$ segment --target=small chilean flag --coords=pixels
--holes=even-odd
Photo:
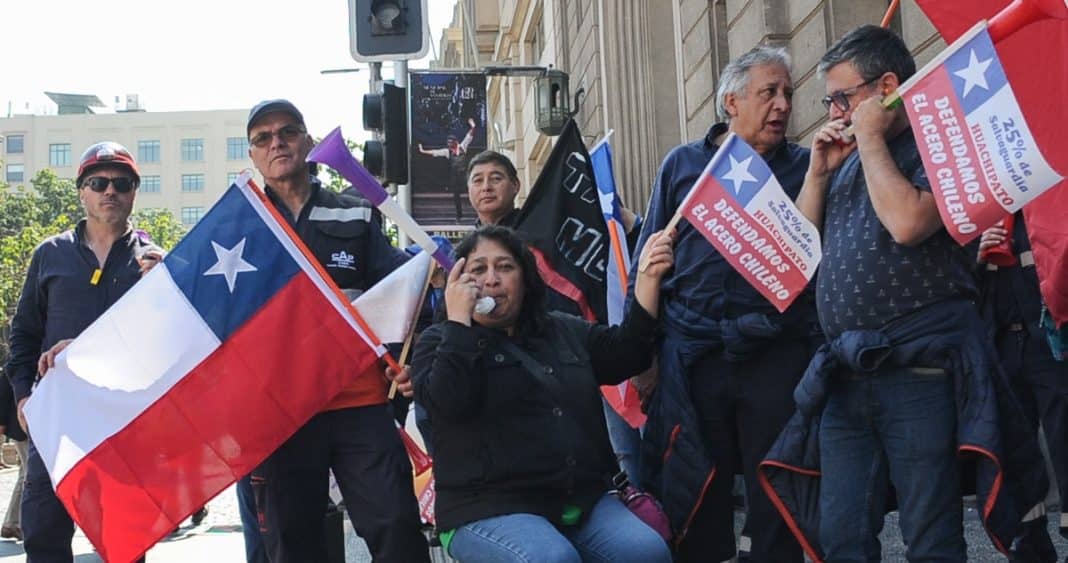
[[[761,155],[732,132],[713,157],[680,206],[680,214],[689,221],[744,278],[782,313],[804,289],[813,275],[822,257],[821,245],[818,231],[800,212],[786,194]]]
[[[1050,166],[1031,132],[983,20],[897,89],[904,102],[942,220],[951,236],[963,245],[1061,181],[1062,177]]]
[[[32,439],[50,473],[58,498],[106,561],[133,561],[195,510],[254,467],[352,381],[374,365],[382,350],[360,329],[341,293],[321,272],[244,175],[226,193],[174,250],[56,358],[56,366],[44,377],[26,406]]]

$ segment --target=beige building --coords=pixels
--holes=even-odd
[[[241,171],[252,168],[245,129],[247,110],[231,110],[168,112],[133,111],[104,114],[80,113],[56,115],[19,115],[0,119],[0,158],[4,180],[11,185],[28,184],[39,170],[51,167],[60,177],[75,178],[80,155],[89,145],[102,140],[114,140],[126,146],[137,159],[142,176],[137,201],[139,209],[166,208],[186,225],[193,225],[209,209]]]
[[[720,71],[730,59],[761,43],[786,47],[792,55],[796,95],[788,136],[805,144],[826,115],[819,99],[826,93],[815,66],[826,49],[849,30],[861,24],[880,23],[891,0],[458,0],[451,28],[442,35],[439,68],[471,68],[489,64],[551,65],[570,74],[571,91],[585,90],[576,118],[589,145],[612,129],[616,174],[625,204],[644,211],[660,161],[673,146],[701,138],[716,120],[714,95]],[[525,189],[532,184],[551,148],[552,140],[536,131],[532,78],[492,77],[488,85],[489,146],[514,158]],[[922,64],[945,46],[913,0],[904,0],[890,26],[899,32]]]

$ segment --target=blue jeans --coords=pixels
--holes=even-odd
[[[632,427],[610,406],[606,400],[602,397],[603,408],[611,445],[616,456],[621,470],[627,473],[630,483],[638,487],[642,483],[639,471],[639,457],[641,438],[640,430]]]
[[[820,498],[820,539],[827,563],[881,561],[881,545],[877,536],[882,529],[890,482],[896,490],[901,529],[908,561],[958,562],[967,560],[963,532],[959,466],[956,456],[956,413],[954,384],[945,373],[920,373],[910,368],[885,369],[873,376],[847,376],[834,382],[820,425],[820,451],[822,472]]]
[[[671,563],[671,554],[663,539],[635,516],[613,495],[606,495],[594,507],[591,514],[579,526],[559,528],[541,516],[521,513],[489,518],[470,523],[457,529],[449,547],[450,555],[463,563],[561,563],[598,562]]]

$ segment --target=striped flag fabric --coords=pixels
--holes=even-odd
[[[134,561],[203,504],[252,469],[353,380],[375,366],[384,349],[368,335],[359,316],[264,197],[243,174],[169,255],[57,357],[56,366],[44,377],[26,405],[29,428],[60,500],[105,561]]]
[[[628,283],[627,277],[630,270],[630,253],[627,246],[619,199],[615,186],[611,146],[607,136],[589,152],[591,167],[599,195],[599,201],[609,234],[610,246],[605,274],[606,280],[606,300],[608,323],[613,326],[622,323]],[[646,416],[641,412],[641,402],[637,392],[627,380],[615,386],[602,386],[602,393],[609,405],[632,427],[639,428],[645,423]]]

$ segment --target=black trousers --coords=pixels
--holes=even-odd
[[[1007,327],[998,333],[997,343],[1000,360],[1014,391],[1031,423],[1037,428],[1041,422],[1047,442],[1049,454],[1060,491],[1061,521],[1060,531],[1062,536],[1068,537],[1068,526],[1064,515],[1068,508],[1068,363],[1054,360],[1043,331],[1036,323]]]
[[[413,486],[411,465],[393,421],[391,407],[383,405],[343,409],[317,414],[252,473],[264,542],[269,559],[274,563],[315,563],[328,560],[323,538],[324,515],[328,500],[328,470],[333,470],[355,530],[366,542],[375,562],[417,563],[429,561],[428,545],[422,533]]]
[[[715,474],[677,552],[676,562],[724,562],[736,555],[734,528],[733,478],[736,473],[744,474],[747,502],[746,531],[751,540],[750,561],[757,563],[801,563],[803,559],[801,548],[760,486],[756,472],[758,466],[794,411],[793,392],[811,358],[808,341],[783,339],[772,344],[764,351],[743,362],[727,362],[718,350],[698,360],[691,370],[690,380],[692,399],[700,419],[702,436],[716,464]]]

